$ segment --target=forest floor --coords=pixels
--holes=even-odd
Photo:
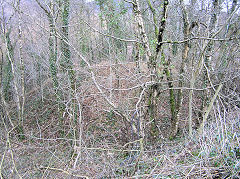
[[[92,123],[88,127],[84,129],[81,143],[76,136],[69,120],[62,121],[58,119],[58,114],[55,103],[49,99],[42,102],[37,96],[35,100],[33,97],[26,107],[26,111],[27,117],[23,127],[17,127],[13,130],[5,129],[9,126],[6,121],[0,123],[0,151],[1,157],[0,168],[1,178],[22,178],[26,179],[39,178],[108,178],[240,178],[240,150],[239,146],[240,132],[240,115],[239,111],[229,112],[224,121],[209,121],[205,129],[204,135],[200,137],[195,130],[192,138],[188,137],[187,127],[183,127],[177,137],[171,140],[167,137],[161,136],[153,142],[146,137],[141,148],[141,140],[134,139],[134,140],[123,141],[120,136],[122,123],[115,120],[113,116],[103,118]]]

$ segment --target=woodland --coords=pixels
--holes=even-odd
[[[0,179],[29,178],[67,178],[71,179],[88,178],[195,178],[240,178],[240,8],[240,0],[0,0],[0,175]]]

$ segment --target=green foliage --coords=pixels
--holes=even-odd
[[[186,162],[184,160],[180,160],[178,163],[180,164],[184,164]]]
[[[170,67],[170,69],[174,69],[175,67],[175,65],[171,64]]]
[[[199,157],[200,154],[199,150],[194,150],[190,153],[194,156],[197,157]]]
[[[220,167],[221,165],[221,161],[215,161],[214,163],[214,167]]]
[[[103,26],[103,21],[106,21],[107,33],[116,37],[123,38],[124,36],[123,31],[124,33],[124,27],[122,24],[121,17],[126,14],[128,9],[125,7],[125,3],[124,2],[120,2],[119,5],[116,1],[112,0],[104,0],[106,1],[97,0],[97,3],[100,7],[100,12],[99,17]],[[116,53],[121,53],[122,49],[127,45],[121,41],[114,39],[110,39],[110,45],[116,49],[117,50],[113,52]]]
[[[238,146],[239,147],[235,147],[233,150],[234,153],[236,158],[239,160],[240,158],[240,147]]]
[[[104,4],[105,0],[95,0],[95,1],[98,6],[102,6]]]
[[[80,62],[80,66],[83,67],[85,67],[87,65],[84,60],[81,60]]]
[[[169,139],[171,141],[175,140],[174,139],[174,136],[170,136]]]
[[[151,40],[150,41],[150,45],[151,49],[155,49],[157,44],[157,39],[155,38]]]
[[[209,157],[214,157],[218,155],[218,153],[215,149],[215,148],[209,153]]]
[[[139,44],[139,50],[140,56],[142,56],[146,53],[145,52],[144,48],[142,44]]]
[[[178,44],[177,43],[173,43],[172,46],[172,52],[174,56],[176,56],[178,52]]]
[[[156,140],[158,138],[159,134],[159,132],[155,121],[154,119],[151,123],[151,127],[150,132],[151,136]]]
[[[113,111],[111,111],[107,113],[107,118],[108,122],[110,122],[111,125],[112,123],[115,124],[116,122],[115,115]]]
[[[26,139],[25,135],[24,134],[24,130],[22,125],[20,125],[16,127],[17,136],[20,141],[22,141]]]
[[[89,42],[89,40],[87,36],[83,37],[80,43],[81,48],[81,52],[85,55],[87,55],[91,50],[88,44]]]

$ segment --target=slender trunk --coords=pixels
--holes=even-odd
[[[51,77],[53,82],[53,86],[58,100],[60,100],[59,95],[59,84],[57,76],[57,68],[56,64],[57,60],[57,49],[55,47],[56,39],[55,35],[54,18],[51,16],[48,17],[50,30],[49,43],[49,59],[50,69]]]
[[[69,9],[70,5],[69,0],[63,0],[63,4],[62,19],[62,36],[61,45],[61,49],[63,56],[62,62],[65,69],[67,71],[71,86],[71,90],[73,94],[74,93],[76,88],[75,85],[76,85],[75,72],[73,68],[73,63],[71,59],[71,53],[69,43]]]
[[[19,52],[20,64],[21,80],[21,115],[22,127],[24,124],[23,125],[24,120],[24,116],[25,100],[25,83],[24,72],[25,70],[22,51],[23,51],[22,28],[22,16],[20,6],[20,0],[18,2],[18,11],[19,15],[18,30],[19,46]]]
[[[166,26],[167,15],[167,11],[169,2],[168,0],[164,0],[163,9],[163,13],[161,19],[159,30],[157,42],[158,42],[157,44],[155,57],[154,60],[153,65],[157,65],[156,64],[157,57],[158,55],[161,50],[163,43],[162,44],[163,40],[163,34],[165,30]]]
[[[190,81],[190,85],[189,100],[189,104],[188,106],[189,110],[188,114],[189,124],[189,135],[192,136],[192,116],[193,112],[192,111],[193,95],[193,90],[195,83],[195,82],[203,67],[204,59],[204,55],[206,48],[207,43],[206,41],[203,45],[203,51],[202,51],[200,56],[198,62],[195,72],[192,73],[192,76]]]
[[[175,96],[173,88],[173,80],[171,71],[169,67],[171,62],[169,58],[167,62],[163,53],[162,54],[161,60],[164,65],[164,72],[166,76],[168,82],[169,94],[169,100],[171,115],[171,123],[172,129],[170,138],[171,137],[175,137],[177,133],[178,129],[177,111],[176,106]]]
[[[155,82],[157,82],[159,81],[157,71],[157,60],[159,52],[162,50],[163,33],[164,33],[166,26],[167,12],[168,4],[169,4],[168,0],[165,0],[163,6],[163,11],[160,23],[159,29],[156,28],[157,23],[156,18],[155,9],[153,8],[150,0],[148,0],[148,5],[152,13],[155,27],[155,33],[157,41],[156,52],[155,50],[155,55],[150,57],[149,62],[149,66],[151,73],[151,80]],[[149,100],[150,108],[150,119],[152,119],[153,120],[151,129],[154,134],[154,135],[158,135],[157,124],[156,119],[157,109],[157,98],[159,89],[159,85],[158,84],[154,84],[150,89],[150,96]],[[162,54],[162,60],[166,61],[165,60],[165,57],[163,52]],[[165,67],[165,72],[169,72],[167,67],[166,69]],[[169,73],[167,74],[171,76],[171,73]],[[169,76],[166,78],[169,79]]]
[[[3,68],[4,56],[1,46],[0,49],[1,56],[0,67],[0,97],[1,103],[3,107],[2,111],[0,111],[1,114],[3,111],[3,109],[6,113],[6,117],[8,118],[9,122],[13,128],[14,126],[14,125],[11,119],[8,108],[7,101],[6,103],[4,93],[2,89],[3,89]]]
[[[55,92],[55,95],[57,99],[57,102],[60,103],[61,101],[61,96],[57,74],[58,73],[57,66],[57,44],[57,35],[55,23],[55,19],[54,14],[55,16],[54,6],[53,2],[50,2],[49,5],[49,10],[44,7],[40,2],[39,0],[35,0],[39,6],[46,14],[48,18],[49,26],[49,37],[48,41],[49,55],[49,61],[51,78],[53,83],[53,87]],[[61,105],[59,105],[60,111],[63,111],[63,106]]]
[[[14,57],[14,50],[13,46],[11,42],[10,36],[11,30],[8,31],[10,32],[6,32],[5,37],[6,43],[5,41],[7,48],[7,56],[6,54],[7,63],[3,69],[3,90],[4,98],[6,101],[6,102],[10,101],[11,97],[12,97],[11,86],[11,82],[13,79],[13,75],[11,67],[11,60],[9,60],[9,58],[13,59]]]
[[[154,25],[155,32],[155,36],[157,37],[159,33],[158,30],[157,24],[159,24],[157,22],[156,11],[153,7],[151,1],[152,0],[147,0],[148,5],[152,13]]]
[[[212,41],[213,40],[206,41],[206,40],[203,42],[202,49],[197,66],[195,71],[192,75],[190,82],[189,102],[189,121],[192,121],[192,102],[193,90],[196,79],[199,75],[202,69],[204,64],[205,56],[207,48]],[[225,23],[218,31],[213,34],[212,34],[211,38],[213,38],[217,36],[225,27],[229,21],[230,21],[233,16],[233,15],[238,9],[238,8],[234,10],[230,16],[225,22]],[[192,125],[191,127],[189,122],[189,134],[190,133],[191,133],[190,131],[192,131]]]
[[[141,34],[141,36],[140,37],[143,43],[143,46],[145,50],[146,54],[146,59],[148,63],[151,57],[152,57],[152,53],[151,53],[149,44],[147,35],[146,34],[144,26],[143,19],[141,13],[139,4],[139,0],[133,0],[133,9],[135,17],[135,20],[137,23],[139,34]]]
[[[166,27],[167,11],[169,2],[168,0],[164,0],[163,5],[163,10],[161,19],[159,29],[157,29],[157,22],[156,17],[155,10],[152,5],[150,0],[147,1],[149,7],[152,13],[155,29],[155,33],[157,41],[156,52],[155,50],[155,55],[152,55],[150,49],[147,37],[144,28],[143,24],[143,20],[140,13],[138,1],[135,0],[133,5],[136,19],[138,23],[138,27],[139,31],[142,36],[142,39],[145,50],[147,53],[148,66],[150,70],[151,74],[151,81],[158,82],[158,76],[156,68],[157,68],[157,60],[159,52],[162,51],[163,40],[163,35]],[[150,87],[148,106],[149,106],[149,112],[151,123],[151,135],[154,137],[158,136],[157,124],[156,119],[157,109],[156,111],[157,103],[157,99],[159,88],[159,84],[155,84]],[[172,86],[172,75],[170,71],[169,70],[169,64],[166,63],[164,53],[162,52],[162,60],[164,60],[165,68],[164,70],[168,81],[168,85]],[[169,92],[170,98],[171,111],[175,110],[175,99],[172,87]],[[174,112],[176,111],[172,112],[172,121],[176,120],[175,119],[174,115],[175,116]]]
[[[208,72],[207,72],[211,67],[211,60],[213,45],[214,42],[212,41],[210,41],[207,47],[206,52],[205,58],[204,61],[205,66],[203,74],[203,88],[207,88],[208,84],[209,86]],[[212,2],[213,8],[209,24],[209,37],[211,38],[213,35],[214,34],[217,22],[219,13],[220,11],[219,2],[220,4],[219,0],[213,0]],[[209,100],[208,98],[208,94],[207,90],[204,90],[202,94],[202,100],[201,111],[200,116],[203,121],[203,111]]]
[[[203,112],[204,113],[203,118],[203,120],[199,129],[199,134],[202,134],[204,130],[204,126],[206,122],[208,116],[212,108],[213,104],[215,101],[218,95],[218,94],[220,91],[223,85],[221,84],[220,84],[211,100],[210,104],[207,106],[205,108]]]
[[[184,81],[185,67],[187,62],[188,54],[190,49],[189,46],[190,46],[189,41],[185,41],[184,43],[184,47],[182,51],[182,60],[180,68],[179,79],[180,77],[178,85],[179,89],[177,92],[176,107],[176,121],[175,132],[177,132],[178,128],[178,124],[180,112],[181,107],[182,107],[183,96],[182,92],[183,94],[181,87],[182,89]],[[185,7],[182,2],[181,0],[180,3],[181,1],[183,19],[183,28],[184,40],[188,39],[190,35],[190,25],[188,17],[188,14]],[[191,125],[192,127],[192,121],[190,121]]]
[[[150,47],[147,35],[146,34],[144,25],[143,20],[143,16],[142,18],[139,2],[139,0],[133,0],[132,6],[133,4],[133,10],[135,18],[135,22],[137,23],[137,35],[138,33],[142,42],[143,47],[146,53],[146,59],[149,64],[150,64],[151,58],[152,58],[152,54],[150,50]],[[152,97],[153,93],[150,92],[149,102],[149,106],[150,120],[153,122],[151,123],[154,129],[151,129],[151,130],[154,134],[152,135],[157,136],[157,132],[156,134],[157,129],[155,120],[153,116],[154,114],[154,108],[152,104]],[[144,135],[144,132],[142,131],[139,132],[143,135]],[[140,119],[138,120],[142,121],[144,120]],[[143,126],[143,124],[140,124],[140,126]],[[143,137],[142,135],[141,137]],[[138,62],[137,63],[138,65]]]
[[[20,123],[22,118],[21,115],[21,97],[18,90],[17,81],[17,76],[15,66],[13,53],[13,49],[11,48],[11,44],[10,37],[5,35],[5,41],[7,52],[7,56],[11,66],[12,76],[13,81],[13,85],[16,96],[17,110],[17,114],[18,122]]]
[[[135,44],[135,57],[134,58],[137,70],[137,73],[141,73],[140,65],[141,61],[140,50],[140,45],[137,41]],[[139,39],[139,35],[137,31],[136,34],[136,39]]]
[[[2,86],[3,72],[3,65],[4,57],[1,45],[0,47],[0,55],[1,59],[0,64],[0,87],[2,90]]]
[[[155,57],[153,62],[152,63],[156,69],[156,63],[159,52],[161,51],[161,63],[163,64],[164,68],[164,72],[166,76],[168,82],[169,92],[169,102],[171,114],[171,126],[172,128],[170,137],[175,137],[177,133],[178,129],[178,121],[177,114],[179,105],[178,107],[176,104],[176,97],[174,93],[173,84],[173,77],[170,68],[171,63],[171,59],[169,58],[167,61],[165,55],[162,49],[163,41],[163,35],[166,28],[167,12],[169,1],[167,0],[165,0],[163,6],[163,12],[160,24],[158,36],[157,38],[158,42],[157,44]],[[180,98],[178,99],[181,99],[181,96],[179,95]]]

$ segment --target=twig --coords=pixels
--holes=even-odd
[[[155,170],[159,164],[159,163],[162,159],[164,155],[162,156],[161,157],[157,162],[157,163],[153,169],[152,170],[150,174],[148,175],[151,177]]]
[[[188,177],[195,167],[195,165],[193,165],[193,166],[186,176],[184,177],[187,179]]]
[[[90,25],[90,24],[83,20],[84,23],[96,32],[104,36],[110,37],[114,39],[126,42],[135,42],[142,43],[137,40],[125,39],[113,36],[113,35],[106,34],[102,32],[101,32]]]
[[[131,4],[136,5],[133,1],[123,0],[126,2]]]
[[[10,139],[10,134],[17,126],[18,128],[18,125],[14,127],[8,132],[7,137],[7,142],[9,149],[12,161],[15,172],[16,170],[17,176],[21,179],[22,179],[22,177],[19,173],[17,169],[16,164],[15,162],[13,153],[11,144]]]
[[[233,37],[222,39],[213,38],[207,37],[191,37],[193,38],[189,38],[185,40],[175,41],[169,40],[160,42],[159,44],[179,44],[187,42],[194,40],[204,40],[219,41],[228,41],[235,40],[239,40],[239,37]]]
[[[71,172],[61,169],[57,168],[48,167],[40,166],[39,169],[54,170],[52,171],[62,172],[62,173],[76,177],[84,178],[89,179],[89,177],[85,176],[72,174]]]
[[[4,159],[5,159],[6,151],[7,150],[5,150],[2,157],[0,167],[0,175],[1,179],[3,179],[2,171]]]
[[[128,149],[130,150],[127,149],[123,149],[125,150],[121,149],[117,149],[111,148],[110,149],[104,148],[99,148],[95,147],[97,148],[92,147],[94,148],[90,148],[84,147],[86,148],[81,148],[82,149],[91,150],[106,151],[121,152],[138,152],[141,150]],[[79,149],[79,147],[76,146],[75,149],[76,150],[78,151]]]
[[[139,140],[140,144],[140,153],[136,161],[136,163],[134,167],[134,170],[132,175],[134,175],[136,173],[138,164],[143,154],[144,150],[143,142],[143,138],[142,138]]]

